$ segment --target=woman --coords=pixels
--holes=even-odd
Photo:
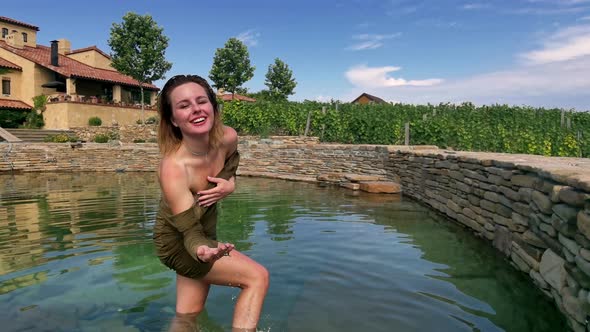
[[[158,176],[162,192],[162,197],[154,231],[154,241],[160,261],[177,273],[177,289],[176,311],[178,315],[197,314],[202,311],[211,285],[224,285],[242,288],[235,306],[232,326],[241,331],[255,331],[269,283],[268,271],[264,267],[235,249],[233,244],[216,242],[216,203],[235,190],[235,173],[238,165],[237,136],[235,130],[222,124],[215,94],[205,79],[195,75],[180,75],[172,78],[164,85],[159,98],[159,109],[160,121],[158,139],[162,159],[159,166]]]

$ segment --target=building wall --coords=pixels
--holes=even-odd
[[[1,32],[2,28],[7,28],[9,31],[9,33],[15,30],[20,34],[21,33],[27,33],[27,42],[24,43],[25,46],[35,47],[36,45],[36,30],[31,29],[17,25],[12,24],[4,22],[0,22],[0,39],[1,37]]]
[[[370,99],[365,96],[363,96],[359,98],[356,102],[356,103],[361,104],[368,104],[372,101]]]
[[[111,62],[110,60],[94,50],[87,50],[89,51],[80,52],[72,54],[67,54],[68,57],[94,67],[109,70],[115,70],[111,66]]]
[[[82,103],[76,102],[57,102],[47,104],[45,112],[43,113],[45,124],[44,129],[68,129],[72,127],[87,127],[89,118],[97,116],[102,120],[103,125],[110,126],[114,124],[123,125],[132,125],[137,123],[141,118],[141,109],[137,108],[119,107],[114,105]],[[145,119],[158,116],[156,110],[145,110],[144,111]]]

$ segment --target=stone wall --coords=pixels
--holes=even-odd
[[[110,135],[115,134],[122,143],[129,143],[138,142],[138,140],[142,140],[144,142],[148,142],[155,143],[157,140],[157,124],[148,124],[144,125],[131,125],[109,126],[76,127],[69,128],[76,133],[76,137],[85,142],[93,142],[94,138],[97,134],[106,135]]]
[[[400,179],[405,194],[422,202],[468,228],[503,253],[515,268],[525,273],[538,288],[555,302],[557,306],[567,317],[573,330],[586,332],[590,298],[590,159],[543,157],[538,156],[445,151],[431,147],[319,144],[316,138],[294,137],[272,137],[265,139],[242,137],[239,143],[242,160],[238,175],[256,176],[315,182],[318,175],[328,173],[374,175],[387,179]],[[117,142],[112,144],[42,144],[10,143],[0,144],[0,171],[155,171],[159,160],[156,144],[129,144]]]

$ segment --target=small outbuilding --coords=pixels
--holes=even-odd
[[[374,104],[372,103],[378,104],[383,103],[387,103],[386,101],[380,98],[366,93],[362,93],[361,95],[351,102],[351,103],[362,104]]]

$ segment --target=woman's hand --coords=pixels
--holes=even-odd
[[[217,202],[232,193],[235,189],[235,185],[233,177],[228,180],[221,178],[217,178],[208,176],[207,178],[209,182],[216,183],[216,187],[211,189],[198,192],[198,204],[201,206],[209,206]]]
[[[224,256],[229,256],[230,251],[234,250],[234,245],[230,243],[223,243],[219,242],[217,248],[211,248],[205,245],[202,245],[198,247],[196,252],[197,256],[201,261],[206,262],[214,261]]]

